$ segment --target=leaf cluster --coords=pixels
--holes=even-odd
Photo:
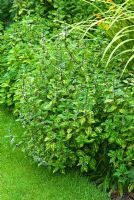
[[[21,141],[22,149],[39,164],[51,168],[53,172],[60,171],[64,174],[66,169],[74,167],[89,174],[91,179],[95,181],[106,191],[110,189],[117,190],[122,194],[126,189],[133,190],[134,180],[133,173],[134,159],[134,138],[133,134],[134,128],[134,104],[133,100],[134,94],[134,76],[132,72],[128,71],[125,78],[119,79],[121,71],[116,70],[116,66],[106,69],[104,63],[100,62],[100,58],[104,48],[102,44],[104,35],[98,31],[99,37],[87,40],[88,39],[79,40],[79,35],[72,35],[68,36],[64,29],[61,28],[62,34],[58,34],[59,29],[54,29],[58,37],[54,37],[50,28],[50,23],[43,19],[35,16],[36,17],[26,17],[21,21],[12,25],[1,37],[0,81],[0,103],[8,105],[13,109],[13,113],[18,116],[24,127],[25,131]]]

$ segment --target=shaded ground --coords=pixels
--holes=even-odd
[[[117,197],[119,196],[115,193],[113,193],[112,196],[112,200],[134,200],[134,193],[130,193],[130,194],[123,195],[123,197]]]

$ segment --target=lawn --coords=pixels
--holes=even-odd
[[[51,174],[48,170],[38,166],[32,163],[29,159],[24,156],[23,152],[21,152],[19,148],[13,148],[9,136],[8,138],[9,133],[9,129],[11,129],[12,133],[15,137],[15,139],[21,134],[23,130],[18,122],[16,122],[13,116],[3,109],[1,107],[0,112],[0,153],[1,157],[0,168],[0,179],[1,177],[0,186],[0,190],[1,200],[107,200],[109,199],[106,194],[98,190],[93,184],[89,183],[88,178],[81,176],[75,172],[69,172],[65,175],[58,174]]]

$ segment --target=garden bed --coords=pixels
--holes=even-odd
[[[132,193],[126,194],[121,197],[118,197],[120,196],[116,193],[112,193],[112,200],[134,200],[134,193]]]

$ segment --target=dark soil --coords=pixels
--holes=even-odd
[[[121,197],[120,198],[116,192],[114,194],[113,192],[111,196],[112,200],[134,200],[134,193],[132,193],[126,194]]]

